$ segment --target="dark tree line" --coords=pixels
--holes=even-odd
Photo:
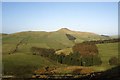
[[[81,56],[79,52],[75,52],[77,53],[69,53],[71,54],[64,56],[66,55],[61,54],[58,56],[60,56],[59,60],[60,58],[60,64],[62,61],[62,64],[75,65],[83,66],[87,66],[100,65],[102,62],[100,57],[96,55],[88,56]]]
[[[40,48],[36,47],[31,47],[31,52],[32,50],[33,55],[38,55],[46,57],[50,57],[49,56],[54,54],[55,52],[55,50],[53,49]]]
[[[103,40],[91,41],[86,41],[82,43],[90,43],[97,44],[110,43],[120,42],[120,38],[116,39]]]

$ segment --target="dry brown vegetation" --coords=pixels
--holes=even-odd
[[[91,55],[97,55],[98,53],[98,49],[96,45],[95,44],[87,43],[77,43],[79,44],[75,44],[72,49],[73,49],[73,52],[78,52],[83,56],[85,56],[88,55],[86,56]]]
[[[47,77],[50,75],[57,74],[55,75],[60,75],[61,72],[63,76],[63,73],[65,76],[66,73],[70,75],[89,75],[89,74],[94,72],[94,70],[93,69],[89,67],[75,66],[67,66],[69,67],[65,67],[53,68],[49,68],[47,71],[44,67],[43,69],[39,69],[35,71],[34,72],[35,75],[33,75],[33,78],[37,78],[35,77],[41,78],[46,76]]]

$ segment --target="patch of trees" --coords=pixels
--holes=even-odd
[[[54,54],[55,52],[55,50],[53,49],[40,48],[36,47],[31,47],[31,52],[32,50],[33,55],[38,55],[46,57],[50,57],[49,56]]]
[[[38,55],[49,58],[57,62],[62,64],[73,65],[88,66],[96,65],[100,65],[101,63],[101,59],[96,55],[87,56],[83,56],[78,52],[71,53],[68,55],[62,54],[64,53],[58,54],[60,55],[55,54],[55,50],[54,49],[50,49],[42,48],[32,47],[31,50],[33,54],[34,55]]]
[[[71,41],[75,43],[76,38],[70,34],[66,34],[67,38]]]
[[[73,36],[69,34],[66,34],[67,38],[70,40],[74,40],[77,39]]]
[[[61,60],[63,64],[73,65],[86,66],[100,65],[101,65],[102,62],[100,57],[96,55],[88,56],[83,56],[78,52],[74,53],[72,53],[63,57],[61,57]],[[60,56],[62,56],[61,54]]]
[[[89,43],[98,44],[109,43],[113,43],[120,42],[120,38],[116,39],[103,40],[91,41],[86,41],[82,43]]]

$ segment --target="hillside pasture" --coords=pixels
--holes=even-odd
[[[3,55],[2,59],[3,63],[2,62],[3,66],[3,77],[5,73],[5,75],[14,75],[18,77],[28,77],[26,78],[31,77],[32,73],[33,75],[34,70],[38,69],[39,68],[48,67],[46,66],[53,67],[62,66],[62,65],[55,62],[49,59],[39,56],[32,55],[28,55],[23,53],[18,53],[14,54],[8,55]]]

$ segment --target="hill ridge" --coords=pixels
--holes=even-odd
[[[92,34],[100,35],[92,32],[79,31],[73,30],[72,30],[68,28],[61,28],[55,31],[42,31],[44,30],[38,31],[22,31],[13,33],[9,33],[8,35],[12,34],[21,33],[25,33],[30,32],[28,33],[32,32],[39,33],[40,32],[42,32],[45,33],[43,32],[47,33],[60,32],[73,34],[76,33],[83,33],[87,34],[85,33]],[[5,34],[7,34],[6,32]]]
[[[6,35],[3,35],[3,43],[10,43],[11,45],[15,45],[14,44],[19,42],[21,40],[26,37],[29,37],[29,40],[27,42],[30,48],[32,46],[47,48],[60,49],[61,49],[69,47],[71,47],[75,44],[67,38],[66,34],[69,34],[76,38],[75,42],[78,43],[80,43],[84,41],[100,40],[109,39],[103,36],[92,33],[86,32],[73,31],[68,29],[69,28],[62,28],[60,29],[56,31],[49,32],[41,31],[27,31],[15,33]],[[37,44],[35,43],[39,43],[39,45]]]

